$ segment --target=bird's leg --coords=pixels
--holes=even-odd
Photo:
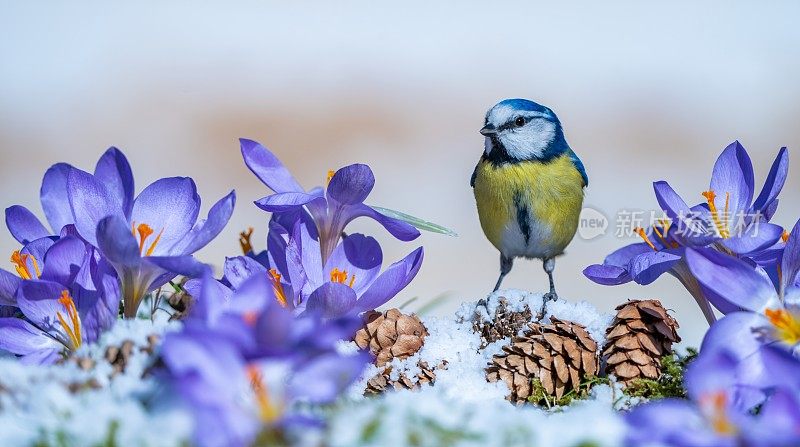
[[[494,288],[493,292],[497,291],[500,287],[504,278],[511,270],[513,266],[513,258],[507,257],[501,254],[500,261],[500,275]]]
[[[548,258],[543,261],[543,267],[548,276],[549,281],[550,291],[543,295],[542,302],[542,307],[540,312],[538,315],[538,321],[545,317],[547,302],[550,301],[556,301],[558,298],[555,288],[554,282],[553,273],[555,266],[555,258]]]
[[[500,259],[500,275],[492,292],[493,293],[497,291],[500,287],[504,278],[511,270],[513,266],[513,258],[505,256],[501,254]],[[478,306],[482,306],[486,307],[488,312],[488,302],[486,297],[478,301]]]

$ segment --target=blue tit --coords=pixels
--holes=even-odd
[[[551,109],[526,99],[507,99],[498,103],[486,113],[484,127],[479,131],[484,137],[484,151],[473,173],[471,181],[483,232],[500,253],[500,274],[494,289],[498,290],[505,276],[510,272],[515,258],[541,259],[549,279],[550,291],[544,297],[540,315],[544,315],[547,301],[557,299],[553,276],[555,257],[562,254],[576,232],[588,179],[583,164],[567,143],[559,120]]]

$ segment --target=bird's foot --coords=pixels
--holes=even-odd
[[[537,321],[541,321],[546,314],[547,308],[547,301],[558,301],[558,296],[555,290],[547,293],[542,296],[542,306],[539,313],[537,315]]]

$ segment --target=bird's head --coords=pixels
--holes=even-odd
[[[490,109],[486,114],[484,126],[479,132],[485,136],[485,153],[487,157],[503,160],[516,161],[536,159],[543,160],[559,154],[567,147],[564,138],[560,122],[554,113],[549,108],[532,101],[524,99],[508,99],[500,102]]]

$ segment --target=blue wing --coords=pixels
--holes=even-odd
[[[569,155],[570,159],[574,165],[581,175],[583,180],[584,186],[585,188],[589,184],[587,175],[583,164],[579,157],[569,148]]]

